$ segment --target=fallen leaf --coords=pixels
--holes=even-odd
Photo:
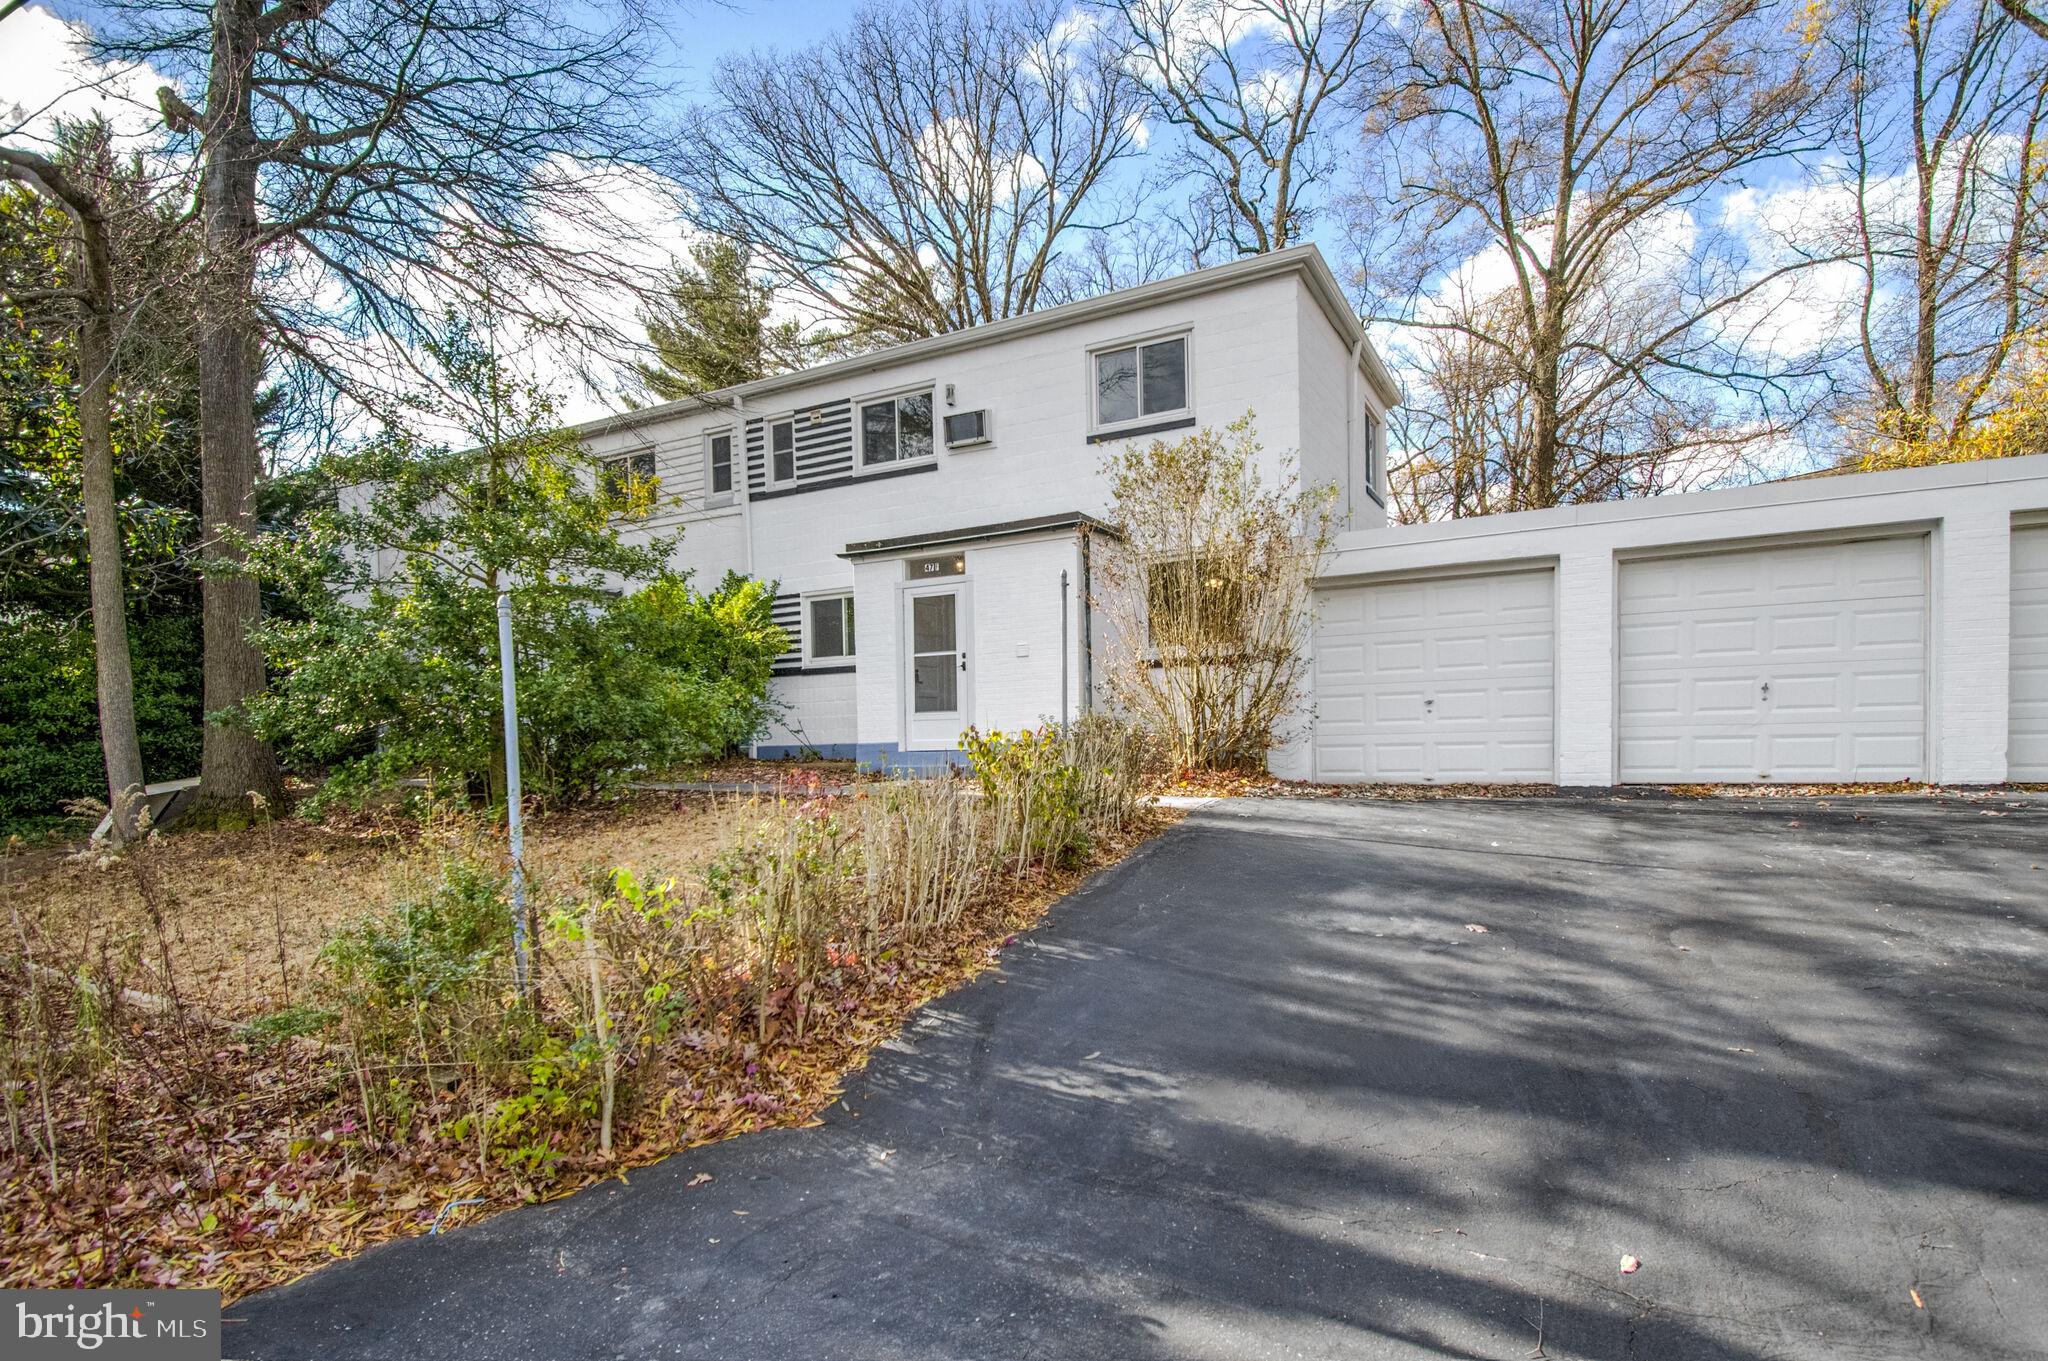
[[[1472,933],[1483,934],[1489,932],[1486,926],[1474,923],[1469,923],[1465,925],[1464,929]]]
[[[692,1188],[707,1184],[715,1180],[711,1174],[704,1172],[699,1172],[686,1183],[686,1187]]]
[[[1913,1302],[1918,1309],[1924,1309],[1925,1306],[1923,1298],[1917,1289],[1910,1289],[1909,1293]]]
[[[1621,1258],[1620,1267],[1620,1274],[1635,1274],[1641,1267],[1640,1259],[1633,1255],[1625,1255]]]

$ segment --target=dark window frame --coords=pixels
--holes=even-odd
[[[928,388],[898,392],[853,401],[853,431],[855,444],[853,468],[856,475],[880,472],[910,464],[920,464],[937,456],[939,441],[936,406],[933,391]],[[890,456],[883,459],[870,459],[869,454],[867,418],[869,410],[884,406],[891,407]],[[903,453],[904,403],[921,401],[924,409],[923,452],[915,454]]]
[[[1191,334],[1184,331],[1103,345],[1088,351],[1088,388],[1091,395],[1091,431],[1115,431],[1138,425],[1158,423],[1193,412]],[[1146,408],[1146,351],[1170,346],[1178,348],[1180,356],[1179,383],[1181,402],[1175,406]],[[1104,416],[1101,361],[1125,354],[1130,356],[1134,386],[1132,414],[1111,419]]]

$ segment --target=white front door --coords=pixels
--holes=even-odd
[[[907,750],[956,749],[962,732],[970,725],[970,682],[971,598],[967,582],[958,580],[946,584],[908,588],[903,593],[904,682]]]
[[[1898,538],[1634,561],[1619,570],[1619,778],[1624,782],[1820,782],[1916,779],[1925,777],[1927,578],[1925,537]]]
[[[1549,569],[1416,580],[1336,589],[1323,596],[1316,640],[1317,772],[1322,779],[1349,782],[1552,782],[1554,776],[1554,573]]]

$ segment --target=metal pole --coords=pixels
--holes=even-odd
[[[1069,694],[1069,657],[1068,612],[1069,574],[1064,568],[1060,574],[1060,632],[1061,644],[1060,663],[1061,719],[1063,729],[1070,727]]]
[[[512,615],[509,588],[501,574],[496,603],[501,666],[506,784],[516,981],[520,995],[525,996],[530,986],[523,863],[523,821]]]

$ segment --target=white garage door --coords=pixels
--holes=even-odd
[[[1343,781],[1408,782],[1550,782],[1553,778],[1554,573],[1542,570],[1341,588],[1323,595],[1316,647],[1317,767],[1320,778]]]
[[[2018,529],[2012,536],[2010,725],[2008,755],[2010,779],[2017,782],[2048,781],[2048,527]]]
[[[1628,562],[1620,572],[1619,765],[1623,782],[1878,781],[1924,777],[1927,604],[1925,538],[1912,537]]]

